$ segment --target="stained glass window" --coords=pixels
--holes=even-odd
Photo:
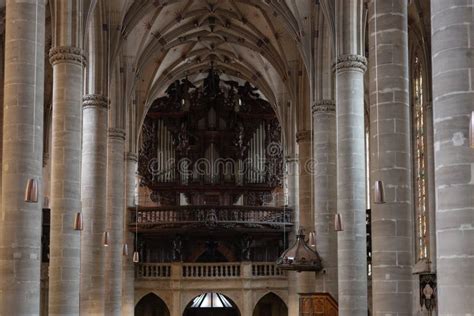
[[[426,169],[425,154],[426,150],[425,135],[425,103],[423,69],[423,65],[419,56],[415,54],[413,68],[413,96],[414,140],[414,161],[415,185],[416,228],[417,242],[416,248],[417,252],[417,259],[420,260],[428,258],[428,222],[426,202],[427,198],[426,191]]]

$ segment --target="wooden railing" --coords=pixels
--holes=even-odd
[[[274,262],[262,262],[248,263],[234,262],[232,263],[140,263],[136,265],[136,275],[137,279],[167,279],[172,277],[182,279],[200,279],[204,280],[215,279],[233,279],[245,277],[252,278],[282,278],[286,277],[284,271],[277,268]]]
[[[182,224],[188,224],[201,223],[205,225],[212,226],[223,224],[266,225],[275,227],[288,226],[293,225],[293,215],[291,210],[277,207],[239,206],[212,206],[208,205],[200,206],[193,206],[147,207],[149,208],[140,208],[137,210],[130,208],[130,225],[134,227],[136,225],[142,228],[153,227],[159,225]]]

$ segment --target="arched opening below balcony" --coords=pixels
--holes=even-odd
[[[135,316],[170,316],[169,310],[164,301],[156,295],[151,293],[143,297],[138,303],[135,307]]]
[[[240,312],[235,303],[228,297],[220,293],[208,292],[209,293],[204,293],[192,299],[184,311],[183,316],[240,316]]]
[[[273,293],[268,293],[260,299],[255,308],[252,316],[288,316],[288,310],[286,305],[280,297]]]

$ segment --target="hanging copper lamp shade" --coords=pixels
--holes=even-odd
[[[383,181],[377,180],[376,182],[375,180],[374,195],[374,203],[377,204],[383,204],[385,203],[384,194],[384,186]]]
[[[83,229],[83,221],[82,214],[81,212],[77,212],[75,215],[74,220],[73,229],[77,231],[82,231]]]
[[[128,247],[127,243],[125,243],[123,244],[122,255],[124,256],[128,256]]]
[[[38,183],[36,179],[34,178],[29,178],[27,182],[25,192],[25,196],[24,198],[25,202],[32,203],[37,203],[38,201]]]
[[[139,261],[139,255],[138,251],[135,251],[133,254],[133,261],[134,263],[138,263]]]
[[[303,230],[304,229],[300,229],[297,236],[296,235],[296,240],[291,247],[290,247],[277,259],[276,264],[279,269],[286,270],[292,270],[300,272],[303,271],[318,271],[322,270],[322,263],[319,254],[308,246],[305,241],[305,236]]]
[[[342,221],[341,214],[337,213],[335,215],[334,224],[334,228],[336,232],[343,231]]]
[[[109,247],[109,232],[107,231],[106,230],[103,234],[103,246],[107,247],[108,245]]]

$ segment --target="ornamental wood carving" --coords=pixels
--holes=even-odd
[[[187,79],[177,80],[166,89],[166,96],[156,99],[151,106],[144,121],[141,136],[141,147],[139,153],[139,173],[142,178],[142,184],[151,188],[153,200],[165,205],[176,205],[179,196],[182,192],[188,204],[205,204],[230,205],[235,203],[242,197],[246,205],[262,205],[271,198],[271,192],[276,188],[282,186],[283,166],[281,139],[281,127],[270,104],[259,96],[258,89],[247,82],[243,84],[230,80],[221,80],[217,71],[210,69],[201,86],[196,86]]]
[[[306,293],[304,294],[300,294],[300,302],[299,300],[300,308],[300,316],[338,316],[338,307],[337,303],[332,296],[328,293]]]

